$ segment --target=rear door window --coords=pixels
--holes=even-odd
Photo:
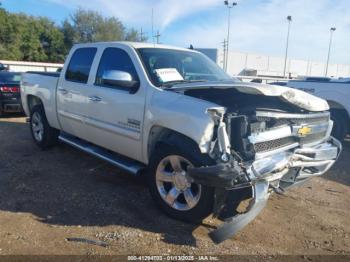
[[[65,75],[66,80],[70,81],[83,83],[87,83],[91,67],[97,50],[97,48],[80,48],[75,51],[71,59]]]

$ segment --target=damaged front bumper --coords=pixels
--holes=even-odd
[[[215,198],[214,215],[225,222],[225,223],[208,234],[215,243],[219,243],[231,237],[253,220],[265,206],[269,196],[274,191],[280,192],[291,186],[302,182],[311,177],[321,175],[331,168],[339,156],[342,149],[341,142],[331,137],[325,142],[316,146],[299,148],[293,149],[268,156],[240,166],[230,163],[222,163],[214,166],[194,168],[188,169],[188,176],[195,182],[204,185],[215,187],[216,191]],[[236,210],[228,210],[232,205],[232,194],[243,188],[251,188],[251,195],[249,204],[245,211],[237,214]]]

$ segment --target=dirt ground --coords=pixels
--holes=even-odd
[[[80,254],[183,255],[197,255],[250,254],[259,255],[302,254],[310,255],[339,254],[350,255],[350,142],[345,142],[341,159],[325,176],[313,179],[300,187],[292,189],[284,196],[273,195],[265,209],[256,219],[233,238],[219,245],[215,245],[207,235],[213,220],[209,219],[202,225],[196,226],[173,220],[167,217],[156,208],[142,179],[125,174],[114,167],[84,153],[63,144],[47,151],[41,151],[33,143],[24,117],[10,118],[0,118],[0,255],[23,254]],[[104,247],[83,243],[66,241],[70,237],[78,237],[108,242],[108,246]]]

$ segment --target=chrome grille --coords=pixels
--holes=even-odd
[[[293,125],[312,124],[328,122],[330,119],[329,115],[324,115],[326,116],[321,116],[313,118],[279,118],[267,117],[263,117],[257,116],[257,121],[262,122],[266,122],[268,123],[270,128],[285,125]]]
[[[295,138],[293,137],[284,137],[286,138],[282,138],[264,142],[258,143],[254,145],[255,152],[260,153],[278,149],[292,144],[296,142]]]
[[[330,116],[328,112],[324,113],[308,114],[293,114],[269,112],[257,112],[256,119],[259,122],[265,122],[266,124],[265,131],[260,131],[262,133],[257,133],[259,137],[266,137],[268,139],[261,141],[252,141],[256,153],[272,151],[278,149],[297,143],[301,145],[316,143],[325,138],[328,133],[327,127],[330,120]],[[278,134],[279,131],[275,132],[275,137],[267,137],[266,134],[271,130],[281,130],[285,130],[286,126],[290,126],[292,131],[289,135],[283,136]],[[311,127],[311,133],[304,136],[297,132],[304,126]]]
[[[323,132],[319,133],[311,134],[305,137],[302,137],[299,139],[299,143],[302,145],[311,143],[322,140],[326,135],[326,132]]]

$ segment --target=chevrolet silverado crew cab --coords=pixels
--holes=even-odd
[[[304,181],[311,177],[322,175],[334,164],[341,151],[341,144],[331,136],[332,126],[327,102],[302,91],[284,87],[241,82],[231,78],[207,57],[196,51],[167,46],[141,43],[115,42],[109,43],[78,44],[73,47],[60,74],[52,73],[25,73],[22,78],[21,93],[23,107],[30,120],[30,130],[36,144],[44,149],[53,145],[59,140],[105,160],[130,173],[146,175],[151,194],[159,208],[173,218],[186,221],[197,222],[211,214],[224,222],[208,234],[217,243],[230,237],[256,217],[263,208],[272,192],[282,193],[286,188]],[[250,204],[243,210],[239,204],[243,201]]]

